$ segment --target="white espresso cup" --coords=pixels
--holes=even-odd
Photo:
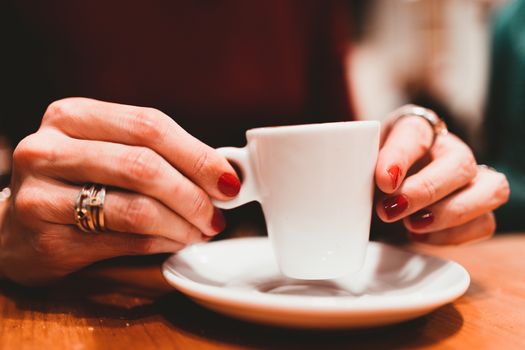
[[[332,279],[359,270],[364,260],[369,235],[373,203],[374,171],[378,153],[380,123],[376,121],[356,121],[290,126],[257,128],[246,131],[247,146],[243,148],[224,147],[217,150],[242,171],[243,183],[238,196],[228,201],[213,201],[218,208],[230,209],[252,201],[260,202],[265,217],[269,237],[281,272],[288,277],[300,279]]]

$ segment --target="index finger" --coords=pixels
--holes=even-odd
[[[380,190],[386,193],[394,193],[402,182],[410,168],[429,151],[433,138],[433,129],[427,121],[418,116],[407,116],[400,119],[391,126],[391,129],[385,140],[383,145],[379,152],[375,173],[376,183]]]
[[[55,127],[71,137],[90,140],[98,140],[147,147],[155,151],[214,198],[225,200],[236,195],[240,189],[240,182],[233,168],[224,157],[220,155],[213,149],[188,133],[167,115],[155,109],[106,102],[85,98],[69,98],[55,102],[49,106],[44,116],[43,125]]]

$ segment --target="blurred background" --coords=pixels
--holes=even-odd
[[[359,15],[354,19],[358,25],[355,35],[355,44],[347,56],[349,78],[358,116],[365,119],[382,119],[397,106],[410,102],[434,109],[447,123],[450,129],[464,140],[473,148],[480,163],[487,163],[506,174],[511,186],[511,197],[509,203],[497,210],[498,230],[503,231],[523,228],[520,218],[525,208],[525,2],[518,0],[395,0],[373,0],[360,3]]]
[[[349,44],[344,54],[344,71],[354,119],[383,119],[394,109],[409,102],[432,108],[446,121],[450,129],[472,146],[481,162],[486,162],[507,174],[511,183],[511,202],[500,214],[500,229],[512,229],[523,226],[518,219],[525,206],[525,113],[525,5],[523,0],[349,0],[345,1],[330,1],[346,21]],[[127,49],[124,42],[114,47],[106,43],[86,41],[57,50],[58,45],[77,38],[61,25],[69,25],[85,28],[91,24],[103,28],[105,15],[125,18],[141,2],[125,1],[94,2],[85,8],[56,0],[36,5],[26,1],[5,0],[0,6],[1,34],[5,50],[0,59],[4,91],[20,91],[29,96],[36,90],[43,91],[26,100],[9,93],[4,94],[3,109],[0,114],[0,171],[4,184],[8,176],[12,148],[20,138],[36,129],[46,105],[54,99],[72,95],[86,96],[140,105],[151,105],[181,117],[182,126],[186,113],[188,127],[193,134],[204,139],[210,135],[210,145],[221,145],[224,140],[214,139],[217,130],[203,127],[204,123],[190,123],[199,113],[181,106],[188,101],[162,100],[155,89],[169,88],[183,96],[186,90],[169,84],[133,87],[133,82],[125,79],[127,65],[143,63],[132,54],[140,51],[131,44],[132,55],[109,68],[123,71],[122,81],[104,80],[104,90],[77,87],[77,76],[91,76],[86,64],[74,67],[75,61],[91,63],[93,57],[79,57],[88,52],[82,45],[100,46],[113,55],[121,48]],[[232,25],[235,35],[230,44],[268,40],[268,51],[277,56],[289,49],[290,44],[274,44],[295,30],[294,24],[280,25],[281,13],[275,16],[269,4],[255,15],[269,16],[271,23],[288,29],[275,35],[253,37]],[[283,13],[295,7],[299,12],[322,7],[329,1],[270,2]],[[256,85],[249,85],[249,70],[228,75],[242,88],[228,90],[241,96]],[[47,48],[39,40],[43,37],[39,26],[31,27],[28,23],[44,13],[43,29],[51,28],[53,46]],[[246,14],[240,11],[225,22],[216,21],[221,25],[234,21],[236,25],[259,26],[253,32],[260,35],[269,20],[251,23],[240,20]],[[199,1],[194,4],[185,6],[185,10],[214,11],[221,14],[220,5]],[[53,60],[72,70],[70,74],[61,76],[42,64]],[[264,95],[261,99],[269,99],[288,91],[279,89],[287,84],[290,69],[286,69],[273,94]],[[195,27],[193,22],[186,23],[185,12],[170,4],[174,20]],[[242,141],[244,130],[257,124],[246,124],[238,117],[235,137]],[[243,2],[225,1],[220,3],[229,14]],[[71,82],[68,88],[51,93],[61,78]],[[225,31],[217,25],[216,31],[205,31],[191,34],[211,37]],[[156,22],[135,22],[128,29],[138,28],[138,40],[142,39],[140,28]],[[265,120],[266,124],[295,122],[280,118]],[[21,108],[32,117],[19,119],[15,111]],[[177,52],[164,45],[166,57],[177,57]],[[276,115],[294,114],[296,110],[282,108]],[[253,51],[255,56],[266,53],[248,45],[245,51]],[[10,67],[23,61],[24,69],[18,72]],[[152,65],[144,80],[156,74]],[[315,116],[303,118],[302,122],[318,121]],[[176,36],[172,40],[192,40],[196,38]],[[336,113],[328,109],[319,109],[321,114]],[[205,112],[206,101],[196,103]],[[278,108],[285,103],[279,100],[271,108]],[[215,111],[224,106],[210,102]],[[221,52],[217,52],[214,61],[221,61]],[[205,74],[214,74],[212,67],[207,71],[202,67]],[[153,45],[157,42],[146,38],[146,43]],[[224,90],[220,104],[227,100]],[[183,66],[178,72],[179,76],[186,72]],[[320,75],[325,74],[325,68],[319,67]],[[132,67],[127,74],[137,75]],[[261,115],[268,115],[267,110],[260,110]],[[113,31],[120,27],[115,25],[108,30]],[[248,108],[239,115],[247,114]],[[223,115],[231,114],[225,109]]]
[[[348,55],[349,75],[360,117],[368,119],[381,119],[398,106],[408,102],[418,102],[436,109],[449,122],[451,128],[479,151],[482,145],[481,128],[485,111],[489,73],[491,31],[495,15],[508,1],[458,0],[371,0],[363,4],[356,22],[358,23],[357,44]]]

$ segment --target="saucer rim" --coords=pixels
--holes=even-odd
[[[470,276],[467,270],[457,262],[392,246],[381,242],[370,242],[368,243],[381,249],[390,249],[413,255],[420,256],[445,262],[447,269],[457,269],[456,273],[462,274],[461,280],[448,287],[425,293],[424,297],[418,298],[409,298],[406,294],[385,296],[366,296],[359,298],[343,296],[325,297],[267,294],[249,290],[242,290],[205,284],[192,280],[176,271],[170,264],[174,260],[189,247],[182,250],[170,256],[162,265],[162,274],[171,285],[183,293],[201,303],[206,304],[214,303],[225,306],[234,304],[238,307],[264,309],[265,312],[289,312],[311,314],[311,312],[335,315],[366,314],[374,313],[413,312],[420,310],[430,310],[446,304],[462,296],[467,290],[470,284]],[[205,244],[207,245],[242,244],[268,244],[268,237],[240,237]]]

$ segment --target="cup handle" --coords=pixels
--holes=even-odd
[[[228,160],[238,166],[242,173],[243,177],[242,185],[238,195],[230,200],[224,201],[213,199],[212,201],[215,206],[222,209],[231,209],[240,206],[244,204],[258,199],[257,189],[255,181],[254,173],[251,166],[247,147],[241,148],[227,147],[215,149]]]

